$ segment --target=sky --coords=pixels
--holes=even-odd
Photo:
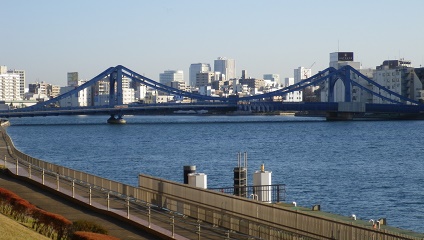
[[[235,58],[237,75],[241,77],[241,71],[246,70],[248,76],[260,78],[269,73],[280,74],[280,78],[293,77],[293,69],[303,66],[308,68],[313,65],[312,72],[315,73],[328,67],[330,53],[340,51],[354,52],[355,61],[361,62],[363,68],[374,68],[385,60],[403,58],[411,61],[414,67],[424,66],[424,0],[358,0],[354,1],[336,0],[262,0],[119,0],[77,0],[67,1],[45,0],[0,0],[0,16],[2,29],[0,35],[0,65],[5,65],[10,69],[26,70],[26,84],[43,81],[52,84],[66,86],[67,72],[79,72],[80,78],[89,80],[109,67],[122,65],[145,76],[158,81],[160,73],[166,70],[183,70],[186,81],[188,81],[190,63],[210,63],[213,68],[213,61],[219,57]]]

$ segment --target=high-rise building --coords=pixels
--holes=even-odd
[[[23,70],[18,70],[15,69],[11,70],[6,71],[10,74],[18,74],[20,78],[19,85],[20,86],[20,90],[21,98],[23,98],[25,91],[25,81],[26,83],[25,77],[26,79],[25,75],[25,71]]]
[[[24,92],[21,92],[21,77],[19,73],[15,73],[14,70],[8,71],[6,66],[1,66],[0,71],[0,100],[9,101],[17,100],[21,100],[23,97]]]
[[[276,83],[280,84],[281,82],[280,83],[280,78],[279,74],[264,74],[263,77],[264,80],[269,80],[275,83]]]
[[[191,64],[189,70],[189,86],[195,86],[196,82],[196,75],[197,73],[210,72],[211,70],[210,64],[206,63],[193,63],[195,64]]]
[[[75,87],[78,86],[78,72],[68,72],[67,75],[67,86],[71,86]]]
[[[218,57],[218,59],[216,60],[214,60],[214,72],[219,72],[225,75],[225,80],[228,80],[236,78],[236,69],[235,60],[233,59],[228,59],[224,57]]]
[[[160,73],[159,78],[160,83],[165,84],[167,84],[173,81],[184,81],[184,77],[183,72],[182,70],[167,70],[163,72],[165,73]]]

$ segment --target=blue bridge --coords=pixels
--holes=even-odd
[[[108,123],[124,123],[123,115],[131,115],[156,113],[195,112],[215,112],[222,113],[238,111],[260,112],[281,111],[291,111],[312,114],[316,113],[326,116],[328,120],[349,120],[359,117],[404,118],[420,118],[424,112],[424,105],[420,102],[408,98],[386,88],[349,66],[345,66],[337,70],[331,67],[293,85],[275,91],[262,94],[242,97],[213,97],[184,91],[164,85],[122,66],[118,65],[107,69],[92,79],[70,91],[50,100],[38,103],[29,107],[11,110],[0,111],[0,118],[71,115],[110,115]],[[137,104],[123,104],[122,77],[128,78],[135,82],[176,97],[191,99],[190,103]],[[77,107],[56,107],[59,101],[78,94],[82,90],[93,86],[100,81],[105,81],[109,81],[109,89],[108,104],[101,106]],[[311,87],[320,87],[326,91],[327,102],[282,102],[282,97],[296,91],[301,91]],[[336,101],[335,92],[335,86],[338,81],[342,81],[344,88],[344,101]],[[378,104],[368,100],[364,102],[354,101],[353,92],[368,96],[368,98],[378,99]]]

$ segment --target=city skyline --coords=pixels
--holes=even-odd
[[[424,65],[424,47],[421,41],[424,34],[419,28],[424,18],[420,11],[424,6],[424,2],[413,0],[400,3],[396,1],[358,1],[354,2],[326,1],[222,1],[155,1],[151,2],[135,1],[123,1],[118,4],[113,1],[34,2],[20,0],[2,3],[4,19],[0,52],[0,65],[6,65],[10,69],[21,69],[26,71],[26,84],[39,81],[66,86],[67,72],[79,72],[81,79],[91,79],[110,66],[123,65],[157,81],[164,70],[183,70],[185,79],[188,83],[190,63],[211,63],[220,56],[234,59],[236,63],[236,76],[240,78],[242,70],[246,70],[249,76],[260,78],[265,74],[279,73],[280,78],[293,77],[293,70],[301,66],[308,68],[315,62],[312,73],[328,68],[330,53],[338,51],[354,52],[356,61],[361,62],[363,68],[374,68],[385,60],[404,58],[412,61],[413,67]]]

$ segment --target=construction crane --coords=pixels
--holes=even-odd
[[[308,77],[308,70],[311,69],[312,69],[312,68],[315,64],[317,62],[315,62],[308,68],[304,69],[303,76],[304,74],[304,79],[307,79]]]

